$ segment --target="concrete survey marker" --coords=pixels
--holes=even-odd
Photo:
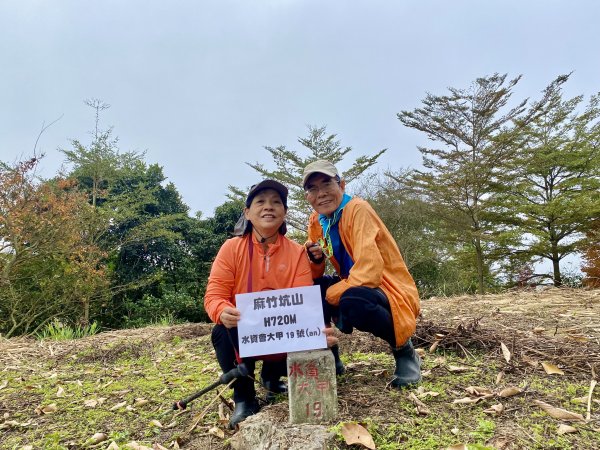
[[[327,422],[335,419],[337,412],[337,390],[335,368],[333,355],[329,349],[295,352],[288,353],[287,358],[289,406],[289,421],[294,424]]]

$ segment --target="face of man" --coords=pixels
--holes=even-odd
[[[308,178],[305,188],[305,194],[307,199],[315,211],[326,216],[331,216],[340,205],[343,198],[345,187],[345,181],[341,180],[339,183],[336,179],[321,173],[315,173]]]
[[[245,208],[244,212],[246,219],[252,223],[253,227],[257,229],[260,234],[264,236],[268,236],[276,232],[282,224],[285,219],[286,211],[281,197],[278,192],[272,189],[264,189],[256,194],[253,198],[249,208]]]

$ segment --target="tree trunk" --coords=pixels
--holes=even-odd
[[[557,242],[553,241],[551,242],[552,249],[552,254],[553,276],[554,286],[558,287],[562,285],[562,279],[559,265],[560,261],[558,253]]]
[[[476,237],[474,241],[476,254],[476,261],[478,280],[478,288],[479,294],[483,295],[485,293],[484,274],[484,266],[483,251],[481,245],[480,237]]]

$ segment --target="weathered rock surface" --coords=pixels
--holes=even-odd
[[[231,447],[236,450],[325,450],[331,447],[335,437],[334,433],[328,431],[328,427],[323,425],[277,423],[266,412],[261,412],[240,423],[240,429],[230,440]]]

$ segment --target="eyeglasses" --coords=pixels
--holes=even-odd
[[[319,192],[328,193],[334,191],[339,182],[335,180],[329,180],[324,182],[319,186],[313,185],[306,189],[305,190],[306,194],[311,197],[316,197]]]

